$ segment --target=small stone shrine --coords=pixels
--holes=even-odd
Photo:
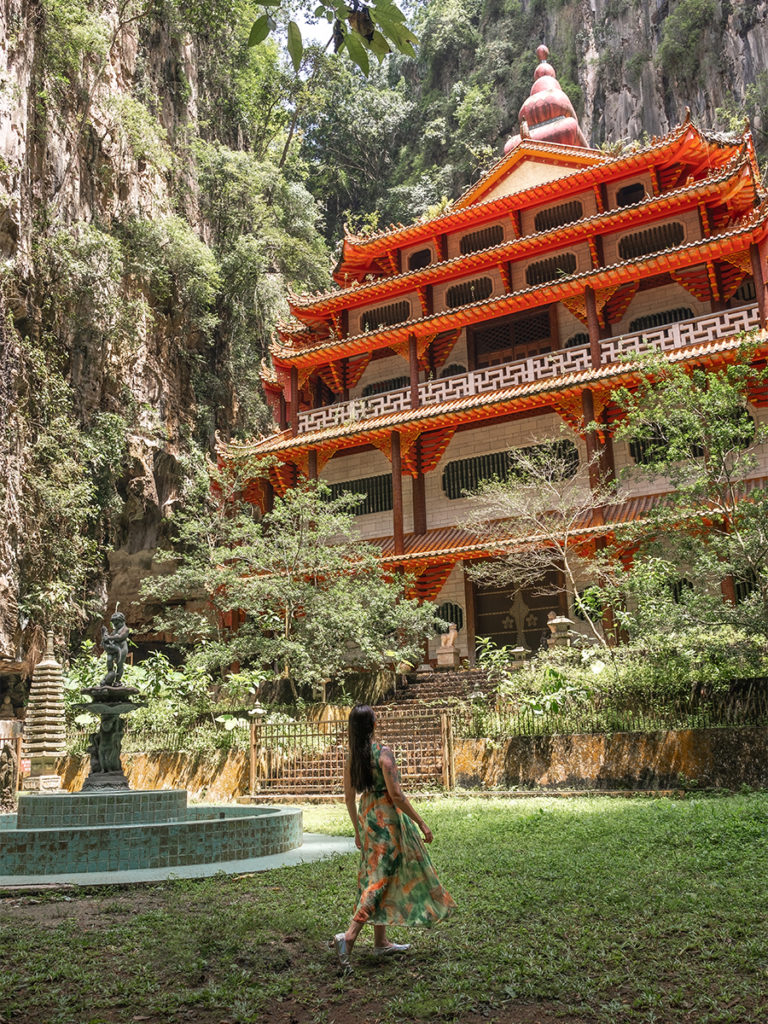
[[[91,735],[88,750],[90,757],[90,772],[82,787],[82,791],[107,790],[128,790],[129,785],[121,764],[121,745],[125,726],[121,716],[145,705],[131,699],[139,692],[136,688],[120,685],[127,656],[129,631],[123,613],[116,611],[111,618],[111,633],[106,627],[102,626],[102,646],[107,656],[107,673],[98,686],[84,689],[83,693],[91,697],[91,702],[81,704],[78,709],[97,715],[100,719],[100,729]]]
[[[34,669],[24,727],[22,757],[30,759],[30,768],[22,783],[22,789],[32,791],[55,791],[60,789],[60,780],[56,772],[56,761],[65,754],[65,724],[63,691],[64,677],[62,667],[55,659],[53,643],[53,631],[47,631],[46,649],[42,659]]]

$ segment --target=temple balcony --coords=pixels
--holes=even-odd
[[[444,378],[427,381],[418,385],[420,408],[497,390],[593,368],[589,345],[585,344]],[[670,352],[733,336],[759,327],[759,313],[757,303],[703,315],[654,329],[602,340],[600,344],[600,366],[606,366],[628,356],[652,350]],[[358,398],[298,413],[298,433],[319,430],[411,410],[411,391],[409,386],[364,398]]]

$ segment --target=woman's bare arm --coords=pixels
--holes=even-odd
[[[384,777],[388,794],[394,806],[404,813],[413,820],[422,832],[426,843],[431,843],[433,838],[432,832],[404,794],[400,782],[399,775],[394,757],[388,747],[383,746],[380,753],[380,764]]]
[[[361,849],[361,841],[359,831],[359,824],[356,803],[356,793],[351,782],[349,758],[346,760],[344,771],[344,789],[345,801],[347,809],[355,830],[355,842],[358,849]]]

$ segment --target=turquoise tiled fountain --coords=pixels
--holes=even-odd
[[[210,874],[218,870],[239,871],[259,860],[274,858],[302,846],[302,810],[270,806],[187,806],[186,790],[141,791],[121,790],[112,792],[20,793],[17,814],[0,815],[0,885],[49,879],[94,882],[104,880],[93,876],[109,875],[112,881]]]

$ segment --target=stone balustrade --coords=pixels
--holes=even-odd
[[[427,381],[419,385],[420,402],[424,407],[591,368],[590,345],[582,345],[453,376]],[[628,356],[652,350],[669,351],[735,335],[759,327],[758,305],[753,304],[709,314],[654,329],[604,340],[601,344],[601,365],[607,365]],[[366,420],[411,409],[410,388],[405,387],[364,398],[358,398],[300,413],[298,420],[300,433]]]

